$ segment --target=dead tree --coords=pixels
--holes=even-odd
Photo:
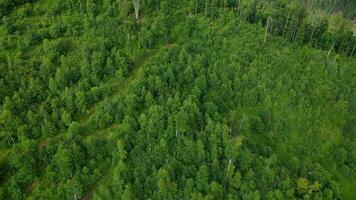
[[[309,41],[311,42],[314,35],[314,34],[316,27],[316,23],[313,19],[312,21],[312,28],[313,26],[312,32],[310,36]]]
[[[228,166],[227,171],[228,173],[231,166],[232,163],[232,159],[229,159],[229,163]]]
[[[332,44],[332,45],[328,52],[327,56],[328,58],[333,49],[335,45],[335,40]]]
[[[289,23],[290,14],[289,12],[286,19],[286,23],[285,23],[282,35],[285,36],[286,33],[287,35],[288,31],[286,31],[288,27]]]
[[[238,16],[240,16],[240,12],[241,2],[240,1],[242,0],[238,0],[237,3],[237,12]]]
[[[132,2],[135,14],[135,19],[138,20],[139,20],[139,14],[140,4],[140,0],[133,0]]]
[[[355,48],[356,48],[356,44],[355,44],[350,54],[350,56],[353,56]]]
[[[270,23],[272,20],[272,18],[268,17],[266,28],[265,34],[264,41],[263,45],[265,45],[267,41],[267,39],[269,28]]]
[[[208,8],[209,0],[205,0],[205,9],[204,16],[207,17],[208,12]]]
[[[348,52],[350,47],[351,41],[349,40],[347,44],[347,46],[344,52],[347,56],[347,54]]]

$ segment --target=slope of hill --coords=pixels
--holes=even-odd
[[[91,0],[83,1],[57,0],[49,1],[13,2],[0,21],[0,199],[165,199],[355,199],[356,169],[356,41],[348,21],[339,16],[310,15],[303,6],[282,1],[187,1]]]

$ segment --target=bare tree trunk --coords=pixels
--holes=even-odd
[[[264,47],[267,41],[268,32],[269,28],[269,25],[272,19],[269,17],[268,18],[266,28],[264,40],[263,46],[264,44]]]
[[[229,159],[229,164],[228,165],[227,172],[228,172],[231,166],[232,160],[233,159]]]
[[[15,141],[12,135],[10,135],[11,142],[14,147],[15,145]],[[11,145],[11,144],[10,143],[10,145]]]
[[[335,45],[335,41],[334,41],[331,47],[328,52],[327,56],[328,58],[333,49]]]
[[[339,56],[337,54],[334,58],[333,63],[336,63],[336,61]],[[338,71],[339,71],[339,70],[338,69]]]
[[[73,191],[73,200],[78,200],[78,197],[76,189],[74,185],[72,183]],[[70,176],[73,181],[73,177],[72,170],[70,170]]]
[[[284,37],[284,33],[287,31],[284,31],[288,28],[289,20],[289,16],[290,18],[289,14],[290,16],[289,12],[287,18],[284,28],[282,36],[283,35]]]
[[[313,21],[313,27],[311,35],[309,41],[311,42],[315,31],[316,25],[315,21],[314,23]]]
[[[291,39],[290,40],[291,43],[295,42],[297,37],[298,27],[296,27],[293,32],[292,35]]]
[[[240,17],[240,8],[241,2],[240,1],[242,0],[238,0],[237,11],[237,12]]]
[[[350,45],[351,41],[349,39],[348,44],[344,52],[347,56],[347,53],[349,50]]]
[[[134,8],[135,14],[135,18],[137,22],[139,19],[139,14],[140,4],[140,0],[133,0],[132,3]]]
[[[350,56],[353,56],[356,45],[355,43],[354,46],[351,52]]]
[[[243,116],[241,122],[239,126],[240,130],[242,130],[244,123],[245,120],[245,116]]]
[[[207,17],[208,10],[208,6],[209,0],[205,0],[205,17]]]

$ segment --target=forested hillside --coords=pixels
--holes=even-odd
[[[67,199],[120,200],[149,199],[155,200],[186,199],[220,200],[225,199],[258,200],[310,199],[315,200],[356,199],[356,43],[351,20],[355,15],[355,1],[216,0],[0,0],[0,199],[9,200],[60,200]]]

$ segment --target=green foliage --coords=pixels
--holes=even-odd
[[[354,199],[354,176],[356,168],[356,142],[354,138],[356,127],[356,97],[355,38],[350,21],[343,16],[352,17],[354,4],[343,1],[309,1],[261,0],[218,0],[174,1],[141,0],[138,20],[131,0],[89,0],[85,1],[59,0],[48,1],[0,0],[0,199],[220,199]],[[346,2],[349,7],[339,6]],[[334,12],[342,10],[344,15]]]

